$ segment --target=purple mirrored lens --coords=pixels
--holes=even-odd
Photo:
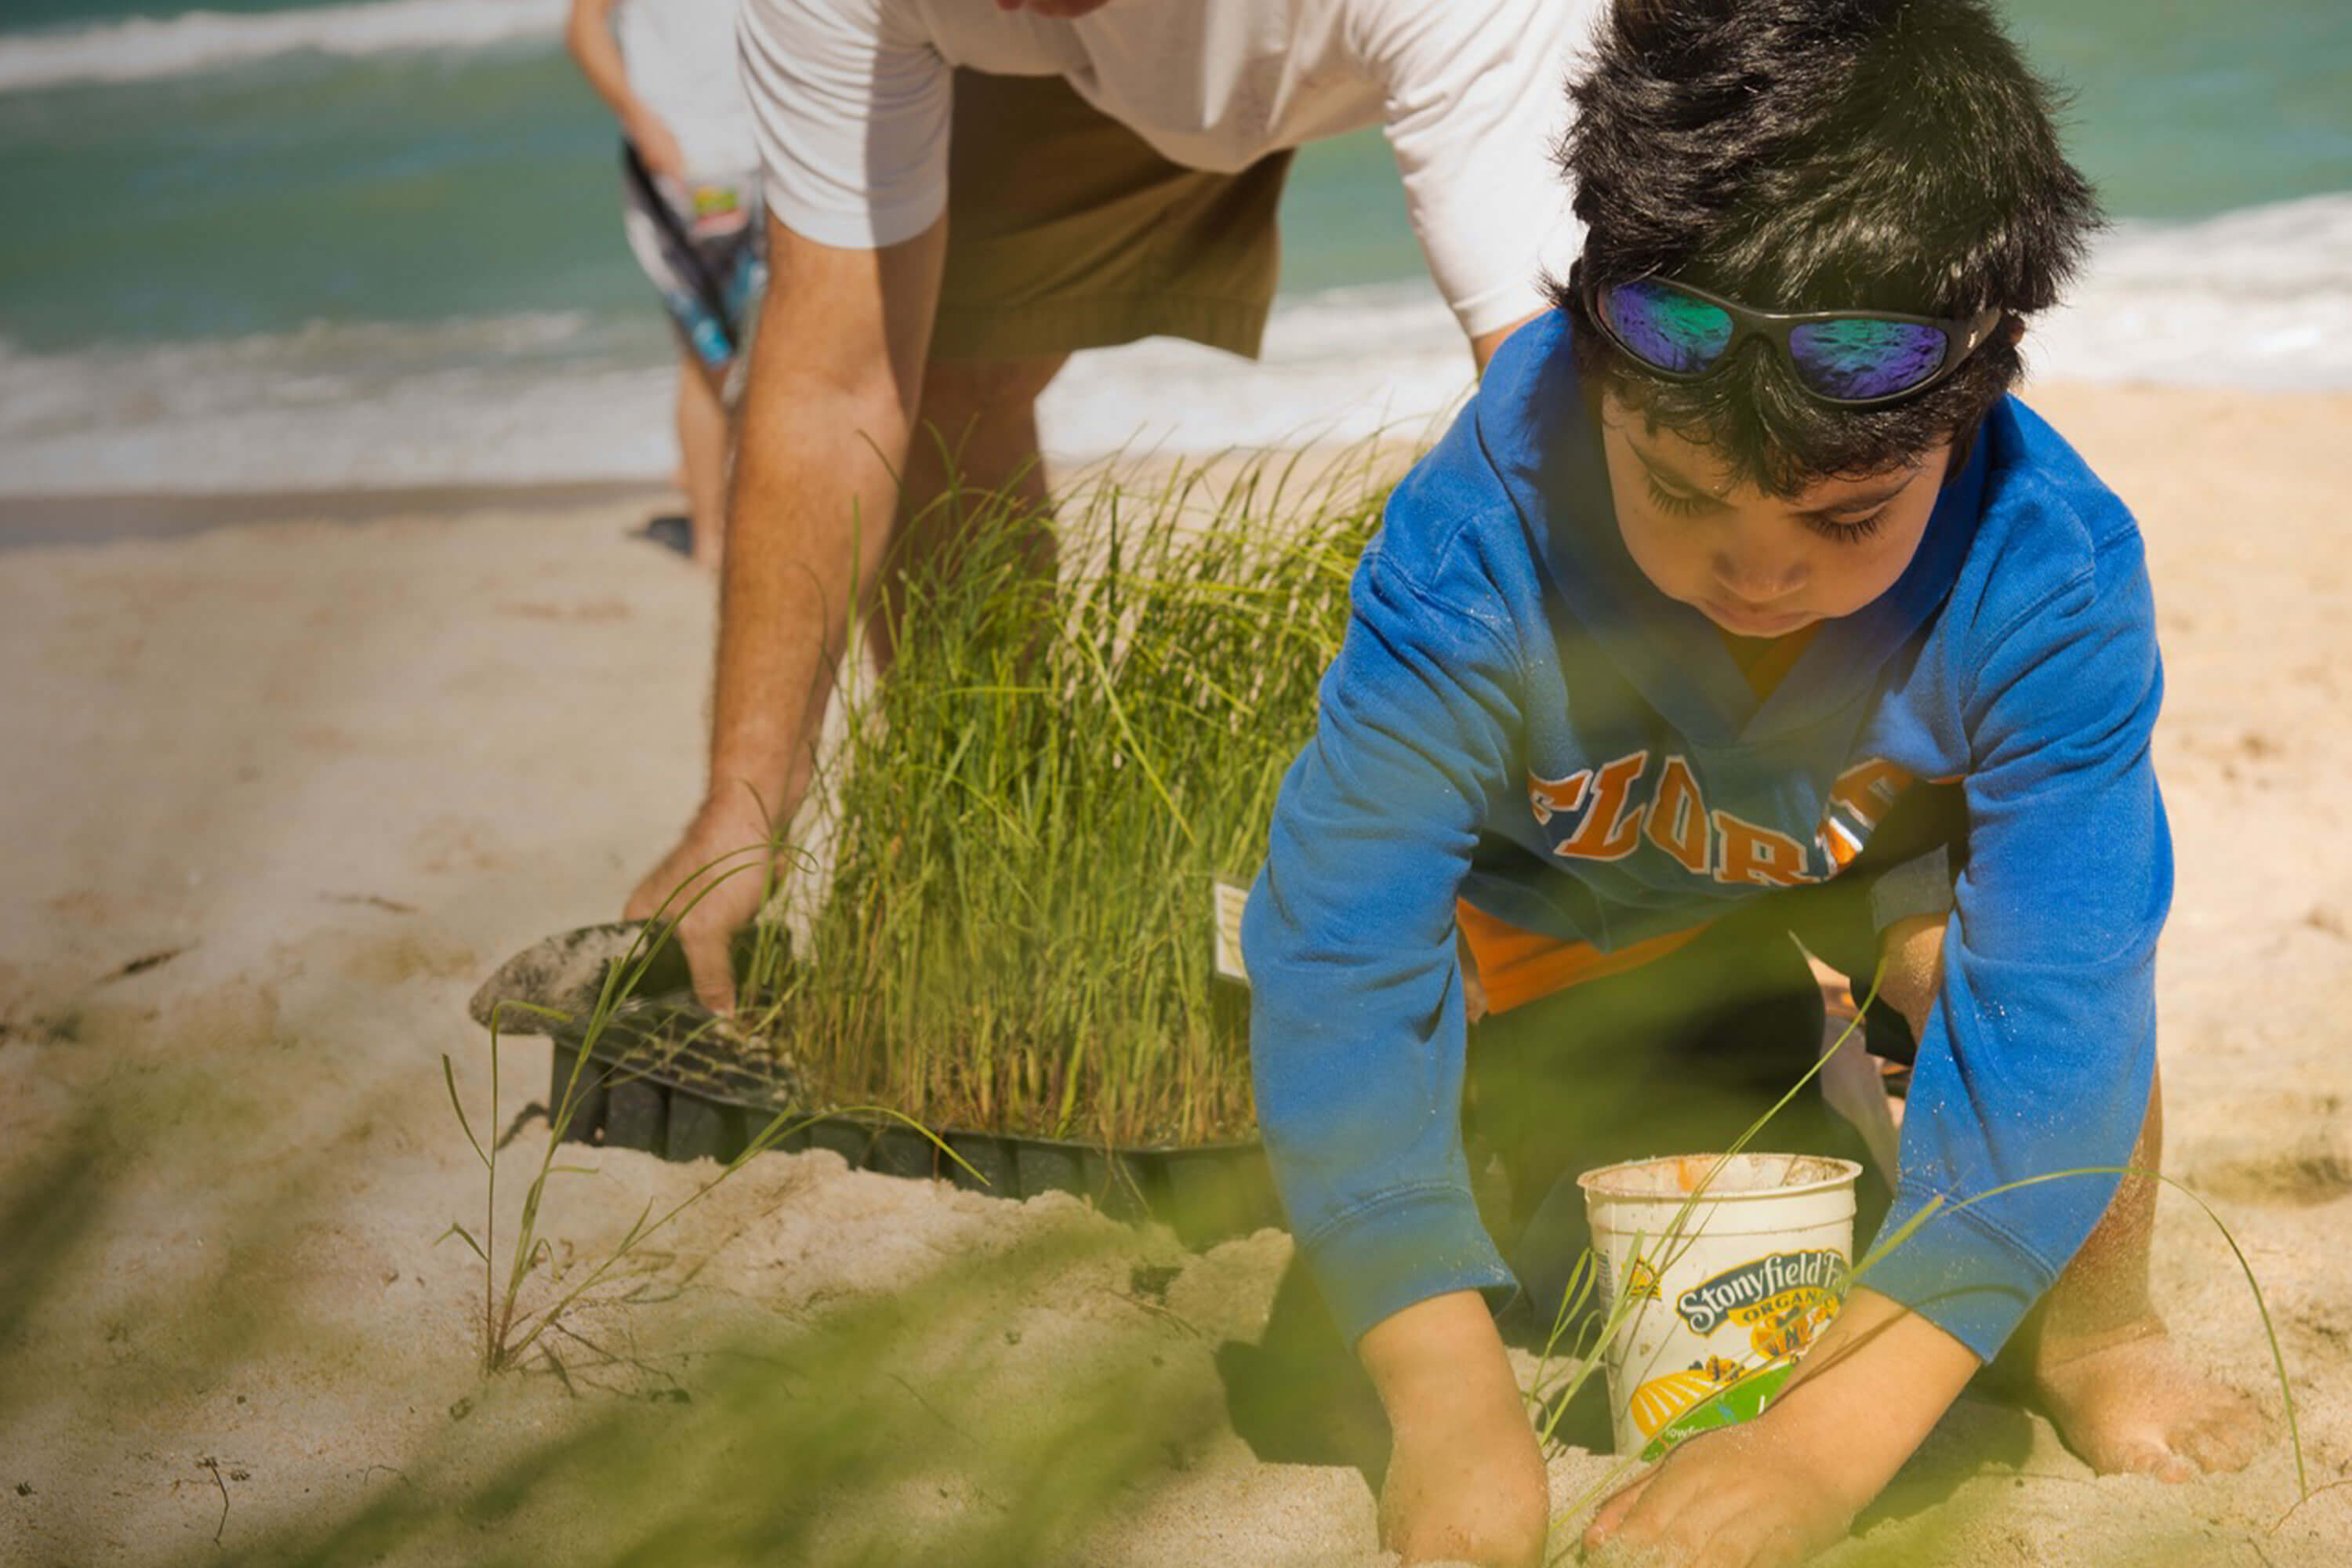
[[[1851,401],[1897,395],[1928,379],[1942,364],[1948,347],[1943,331],[1924,324],[1869,320],[1843,320],[1801,325],[1790,329],[1788,342],[1790,359],[1809,387],[1825,396]]]
[[[1601,304],[1606,323],[1625,349],[1655,368],[1675,374],[1696,374],[1710,367],[1722,356],[1733,335],[1734,321],[1722,309],[1663,284],[1643,280],[1613,287],[1601,292]]]

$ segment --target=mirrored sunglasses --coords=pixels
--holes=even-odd
[[[1681,283],[1653,277],[1602,288],[1587,287],[1586,299],[1594,317],[1619,348],[1661,377],[1688,382],[1714,373],[1748,339],[1759,336],[1774,343],[1808,393],[1824,402],[1848,406],[1885,403],[1917,394],[1950,374],[1997,330],[2006,312],[1995,306],[1959,321],[1861,310],[1778,312],[1758,310]]]

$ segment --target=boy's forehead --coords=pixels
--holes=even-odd
[[[1602,422],[1617,430],[1642,460],[1670,480],[1721,500],[1747,484],[1737,467],[1711,444],[1659,424],[1622,402],[1612,393],[1604,393],[1601,403]],[[1940,447],[1872,474],[1825,477],[1811,480],[1793,495],[1782,498],[1799,510],[1811,510],[1864,496],[1882,495],[1899,488],[1928,464]]]

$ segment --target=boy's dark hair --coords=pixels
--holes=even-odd
[[[2079,266],[2100,219],[2093,190],[2059,148],[2050,89],[2030,70],[1983,0],[1618,0],[1598,35],[1592,65],[1569,87],[1577,111],[1559,153],[1587,236],[1576,283],[1602,288],[1656,274],[1766,310],[1874,309],[1953,319],[1995,305],[2020,315],[2053,305]],[[1683,384],[1647,374],[1601,333],[1580,289],[1554,279],[1550,297],[1571,318],[1578,368],[1588,387],[1611,386],[1651,423],[1714,446],[1740,477],[1787,496],[1822,478],[1871,475],[1910,460],[1948,437],[1961,447],[2021,370],[2011,332],[1999,329],[1959,371],[1914,398],[1872,408],[1840,408],[1811,400],[1769,346],[1750,342],[1718,374]]]

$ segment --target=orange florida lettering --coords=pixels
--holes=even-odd
[[[1896,799],[1914,781],[1913,773],[1891,763],[1874,757],[1846,769],[1834,782],[1817,828],[1816,838],[1834,873],[1855,859],[1872,832],[1892,808]]]
[[[1591,770],[1586,769],[1557,780],[1548,780],[1533,774],[1529,778],[1530,810],[1538,825],[1549,825],[1554,814],[1572,814],[1580,808],[1588,792],[1592,775]]]
[[[1649,752],[1645,750],[1612,761],[1598,771],[1590,792],[1591,803],[1572,837],[1555,846],[1554,854],[1565,858],[1612,860],[1623,858],[1638,847],[1646,805],[1626,811],[1632,792],[1645,766]]]
[[[1554,780],[1528,774],[1529,806],[1536,821],[1557,836],[1551,853],[1566,859],[1621,860],[1633,854],[1645,838],[1691,874],[1731,885],[1780,888],[1818,881],[1849,864],[1915,776],[1897,765],[1877,759],[1865,760],[1838,774],[1825,800],[1813,838],[1806,841],[1707,805],[1695,769],[1682,753],[1667,753],[1650,799],[1635,799],[1651,752],[1644,749]]]
[[[1709,816],[1696,777],[1683,755],[1671,753],[1666,760],[1658,789],[1647,814],[1647,837],[1694,875],[1704,876],[1709,872],[1711,847]]]
[[[1817,879],[1806,867],[1806,847],[1797,840],[1761,826],[1746,821],[1727,811],[1717,810],[1711,814],[1722,847],[1716,879],[1727,883],[1785,888]]]

